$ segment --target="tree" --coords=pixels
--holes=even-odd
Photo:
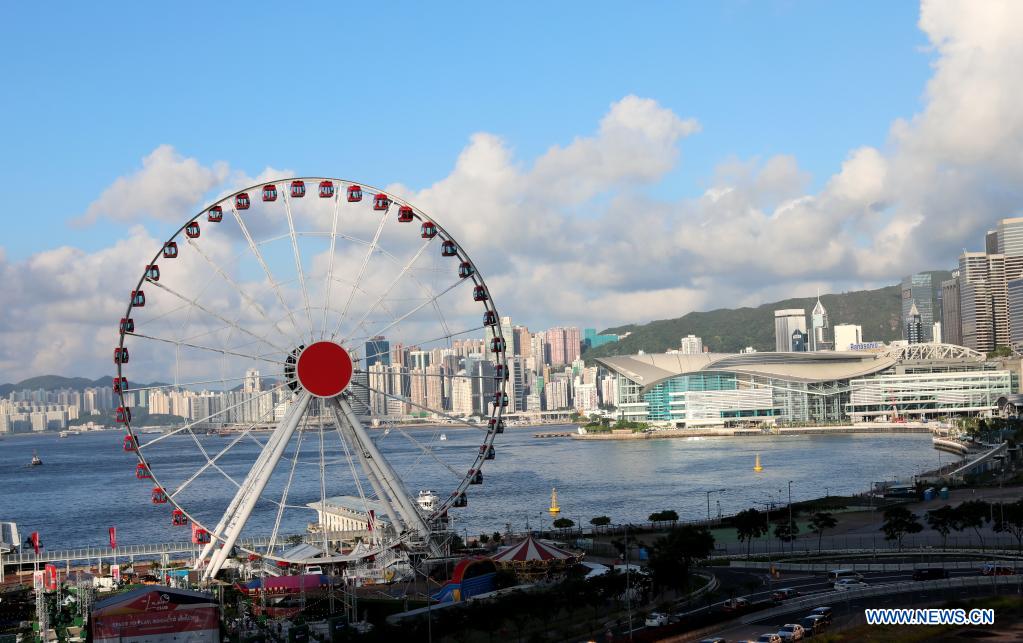
[[[678,521],[679,517],[676,511],[672,510],[665,510],[657,512],[651,514],[648,519],[651,522],[664,522],[669,521],[674,523]]]
[[[503,538],[502,534],[500,532],[496,531],[492,533],[491,539],[492,541],[498,544],[502,542]]]
[[[485,545],[490,541],[490,537],[487,533],[482,533],[479,537],[479,543]]]
[[[575,523],[570,519],[562,517],[554,520],[552,524],[554,528],[559,529],[565,529],[573,527]]]
[[[921,532],[923,527],[916,515],[908,509],[902,506],[894,506],[887,508],[884,512],[884,522],[881,529],[885,534],[885,540],[897,540],[899,549],[901,552],[903,539],[906,534],[913,534]]]
[[[994,505],[993,510],[994,517],[993,530],[1000,533],[1010,533],[1016,538],[1019,552],[1023,553],[1023,500],[1019,500],[1013,503],[1002,503]]]
[[[671,530],[663,537],[655,540],[650,556],[648,566],[653,573],[654,581],[658,587],[678,589],[688,587],[690,569],[694,561],[706,558],[714,549],[714,538],[706,526],[685,525]]]
[[[989,520],[991,509],[990,504],[982,500],[971,500],[962,503],[955,508],[955,519],[953,523],[953,528],[957,531],[962,531],[969,528],[973,529],[983,549],[984,543],[983,538],[980,532],[980,528]]]
[[[747,543],[747,560],[750,556],[750,552],[752,540],[760,537],[767,532],[767,527],[765,519],[759,511],[753,508],[751,508],[737,514],[732,521],[736,529],[738,541]]]
[[[833,529],[837,524],[837,520],[831,512],[822,512],[818,511],[813,514],[810,519],[810,530],[818,535],[818,550],[820,554],[822,546],[822,536],[824,531],[828,529]]]
[[[782,522],[777,523],[774,530],[774,535],[783,542],[787,543],[793,541],[798,537],[799,531],[798,525],[794,520],[790,521],[786,519]]]
[[[589,521],[591,525],[596,526],[605,526],[611,524],[611,518],[605,515],[606,516],[600,516],[594,517]]]
[[[950,532],[954,527],[957,516],[955,511],[949,504],[934,510],[927,511],[925,518],[928,525],[931,529],[939,533],[943,539],[943,548],[946,548],[947,538]]]

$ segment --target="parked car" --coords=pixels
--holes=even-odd
[[[802,594],[793,588],[782,588],[774,591],[771,596],[773,602],[781,602],[788,599],[800,596]]]
[[[844,578],[834,583],[834,589],[837,590],[842,591],[867,587],[867,583],[853,578]]]
[[[757,639],[757,643],[782,643],[781,637],[776,633],[770,632],[772,633],[764,633]]]
[[[797,641],[802,640],[804,633],[804,629],[802,625],[794,623],[782,625],[784,626],[778,630],[777,635],[784,641]]]
[[[989,563],[982,568],[981,573],[986,576],[998,576],[1015,575],[1015,568],[1005,564]]]
[[[824,618],[827,625],[831,624],[833,613],[833,608],[829,606],[820,606],[811,611],[810,616],[820,616]]]
[[[749,607],[749,602],[746,598],[734,598],[726,600],[722,605],[722,609],[729,611],[740,611]]]
[[[800,620],[800,624],[803,626],[805,635],[812,636],[822,633],[827,627],[828,621],[823,615],[808,615]]]
[[[661,627],[668,624],[669,620],[668,615],[657,612],[652,612],[645,618],[645,626],[650,627]]]
[[[948,578],[948,571],[942,568],[921,568],[913,570],[912,579],[915,581],[942,579]]]

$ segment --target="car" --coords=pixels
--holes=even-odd
[[[749,602],[746,598],[734,598],[726,600],[722,605],[722,609],[726,611],[739,611],[749,607]]]
[[[771,596],[772,601],[777,602],[781,602],[787,599],[797,597],[801,595],[801,593],[794,589],[790,588],[782,588],[773,592]]]
[[[942,579],[948,578],[948,572],[942,568],[921,568],[913,570],[912,579],[915,581]]]
[[[805,634],[811,636],[821,633],[827,628],[828,622],[824,616],[820,615],[808,615],[800,620],[800,624],[803,626]]]
[[[850,578],[858,580],[862,580],[862,575],[854,570],[850,569],[836,569],[828,572],[827,576],[827,580],[833,583],[843,579]]]
[[[777,633],[771,632],[769,633],[764,633],[757,639],[757,643],[782,643],[781,637]]]
[[[810,616],[820,616],[824,618],[827,625],[831,624],[833,613],[833,608],[829,606],[820,606],[811,611]]]
[[[790,623],[782,626],[777,633],[780,638],[784,641],[800,641],[804,636],[804,629],[802,625],[794,623]]]
[[[992,563],[988,563],[981,569],[981,573],[986,576],[1000,576],[1015,575],[1015,569],[1009,565]]]
[[[865,582],[852,578],[846,578],[835,582],[833,586],[835,590],[843,591],[847,590],[856,589],[869,586]]]
[[[646,618],[644,624],[648,627],[661,627],[668,624],[670,618],[665,614],[657,612],[651,612]]]

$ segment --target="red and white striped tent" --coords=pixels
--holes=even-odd
[[[496,552],[491,558],[499,566],[510,569],[520,576],[527,577],[537,577],[548,576],[552,573],[562,571],[573,565],[583,556],[540,541],[530,535],[518,543],[507,546]]]

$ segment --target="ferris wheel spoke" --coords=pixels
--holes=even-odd
[[[383,301],[392,290],[397,283],[404,277],[426,249],[429,247],[433,239],[428,239],[422,244],[414,255],[403,267],[400,272],[388,286],[384,290],[370,307],[369,306],[352,329],[362,328],[366,319]],[[349,337],[346,335],[340,341],[343,345]]]
[[[305,275],[296,235],[293,215],[291,209],[290,200],[285,189],[283,199],[286,213],[294,258],[298,277],[303,297],[303,302],[309,329],[309,337],[311,342],[313,340],[315,333],[313,325],[309,299],[309,294],[306,282]]]
[[[384,226],[387,220],[387,216],[382,216],[378,225],[372,241],[364,257],[360,268],[354,281],[354,285],[349,294],[348,298],[339,318],[336,326],[334,330],[331,334],[331,340],[338,334],[349,309],[351,303],[364,275],[369,262],[375,250],[377,249],[379,240]]]
[[[325,335],[327,326],[328,311],[330,308],[330,300],[332,287],[338,221],[341,201],[340,196],[340,190],[334,194],[334,204],[328,256],[328,268],[326,276],[322,326],[321,325],[320,340]]]
[[[394,428],[410,442],[414,446],[420,450],[424,455],[428,456],[450,472],[459,479],[463,478],[464,474],[460,473],[447,463],[440,458],[431,447],[422,444],[397,424]]]
[[[262,306],[215,261],[203,251],[193,239],[187,239],[190,245],[214,270],[227,284],[233,288],[235,292],[267,322],[272,324],[281,335],[286,338],[290,338],[291,334],[287,333],[280,327],[278,322],[271,320]]]
[[[287,312],[293,327],[299,337],[303,336],[301,328],[296,320],[293,312],[286,302],[279,286],[268,266],[262,254],[256,245],[247,226],[235,208],[232,208],[232,212],[247,242],[252,253],[262,268],[268,280],[284,310]]]
[[[461,284],[468,280],[459,279],[439,293],[432,296],[399,317],[393,320],[386,325],[375,332],[359,338],[351,338],[352,341],[365,339],[371,337],[382,335],[387,331],[424,308],[435,303],[439,298],[458,287]]]
[[[147,279],[147,282],[167,292],[183,301],[215,318],[234,329],[270,346],[282,352],[287,352],[287,350],[275,344],[265,337],[252,332],[238,325],[237,321],[230,320],[204,306],[196,300],[188,298],[162,283],[153,281]]]
[[[434,409],[425,405],[413,402],[409,398],[385,392],[352,379],[352,384],[387,398],[392,399],[429,412],[452,421],[455,424],[488,432],[488,428],[466,422],[464,420],[440,410]]]
[[[224,355],[228,355],[277,364],[284,366],[286,363],[279,360],[271,359],[265,356],[242,353],[224,349],[159,337],[138,333],[124,333],[126,335],[170,344],[180,348],[182,347],[191,348],[208,351]]]
[[[485,326],[480,326],[447,334],[434,338],[409,342],[413,345],[428,345],[431,343],[442,341],[477,331],[486,328]],[[363,356],[363,359],[368,359],[374,357],[379,357],[388,353],[381,352],[370,355]],[[370,339],[373,335],[354,338],[351,340],[361,342]]]
[[[177,429],[162,434],[158,437],[144,444],[137,445],[140,451],[173,436],[189,430],[194,426],[212,419],[228,411],[250,403],[254,400],[270,394],[286,386],[286,384],[282,383],[257,395],[242,402],[220,409],[214,413],[189,423]]]
[[[299,459],[304,438],[305,431],[300,430],[296,445],[295,453],[291,465],[290,472],[283,491],[276,516],[273,528],[267,548],[267,552],[272,555],[274,549],[276,545],[276,541],[284,511]],[[307,421],[304,420],[303,426],[307,426]]]
[[[134,387],[127,387],[122,390],[126,393],[177,388],[182,388],[190,386],[195,386],[205,384],[215,384],[225,382],[238,381],[242,381],[246,378],[244,377],[219,378],[215,379],[176,383]]]

